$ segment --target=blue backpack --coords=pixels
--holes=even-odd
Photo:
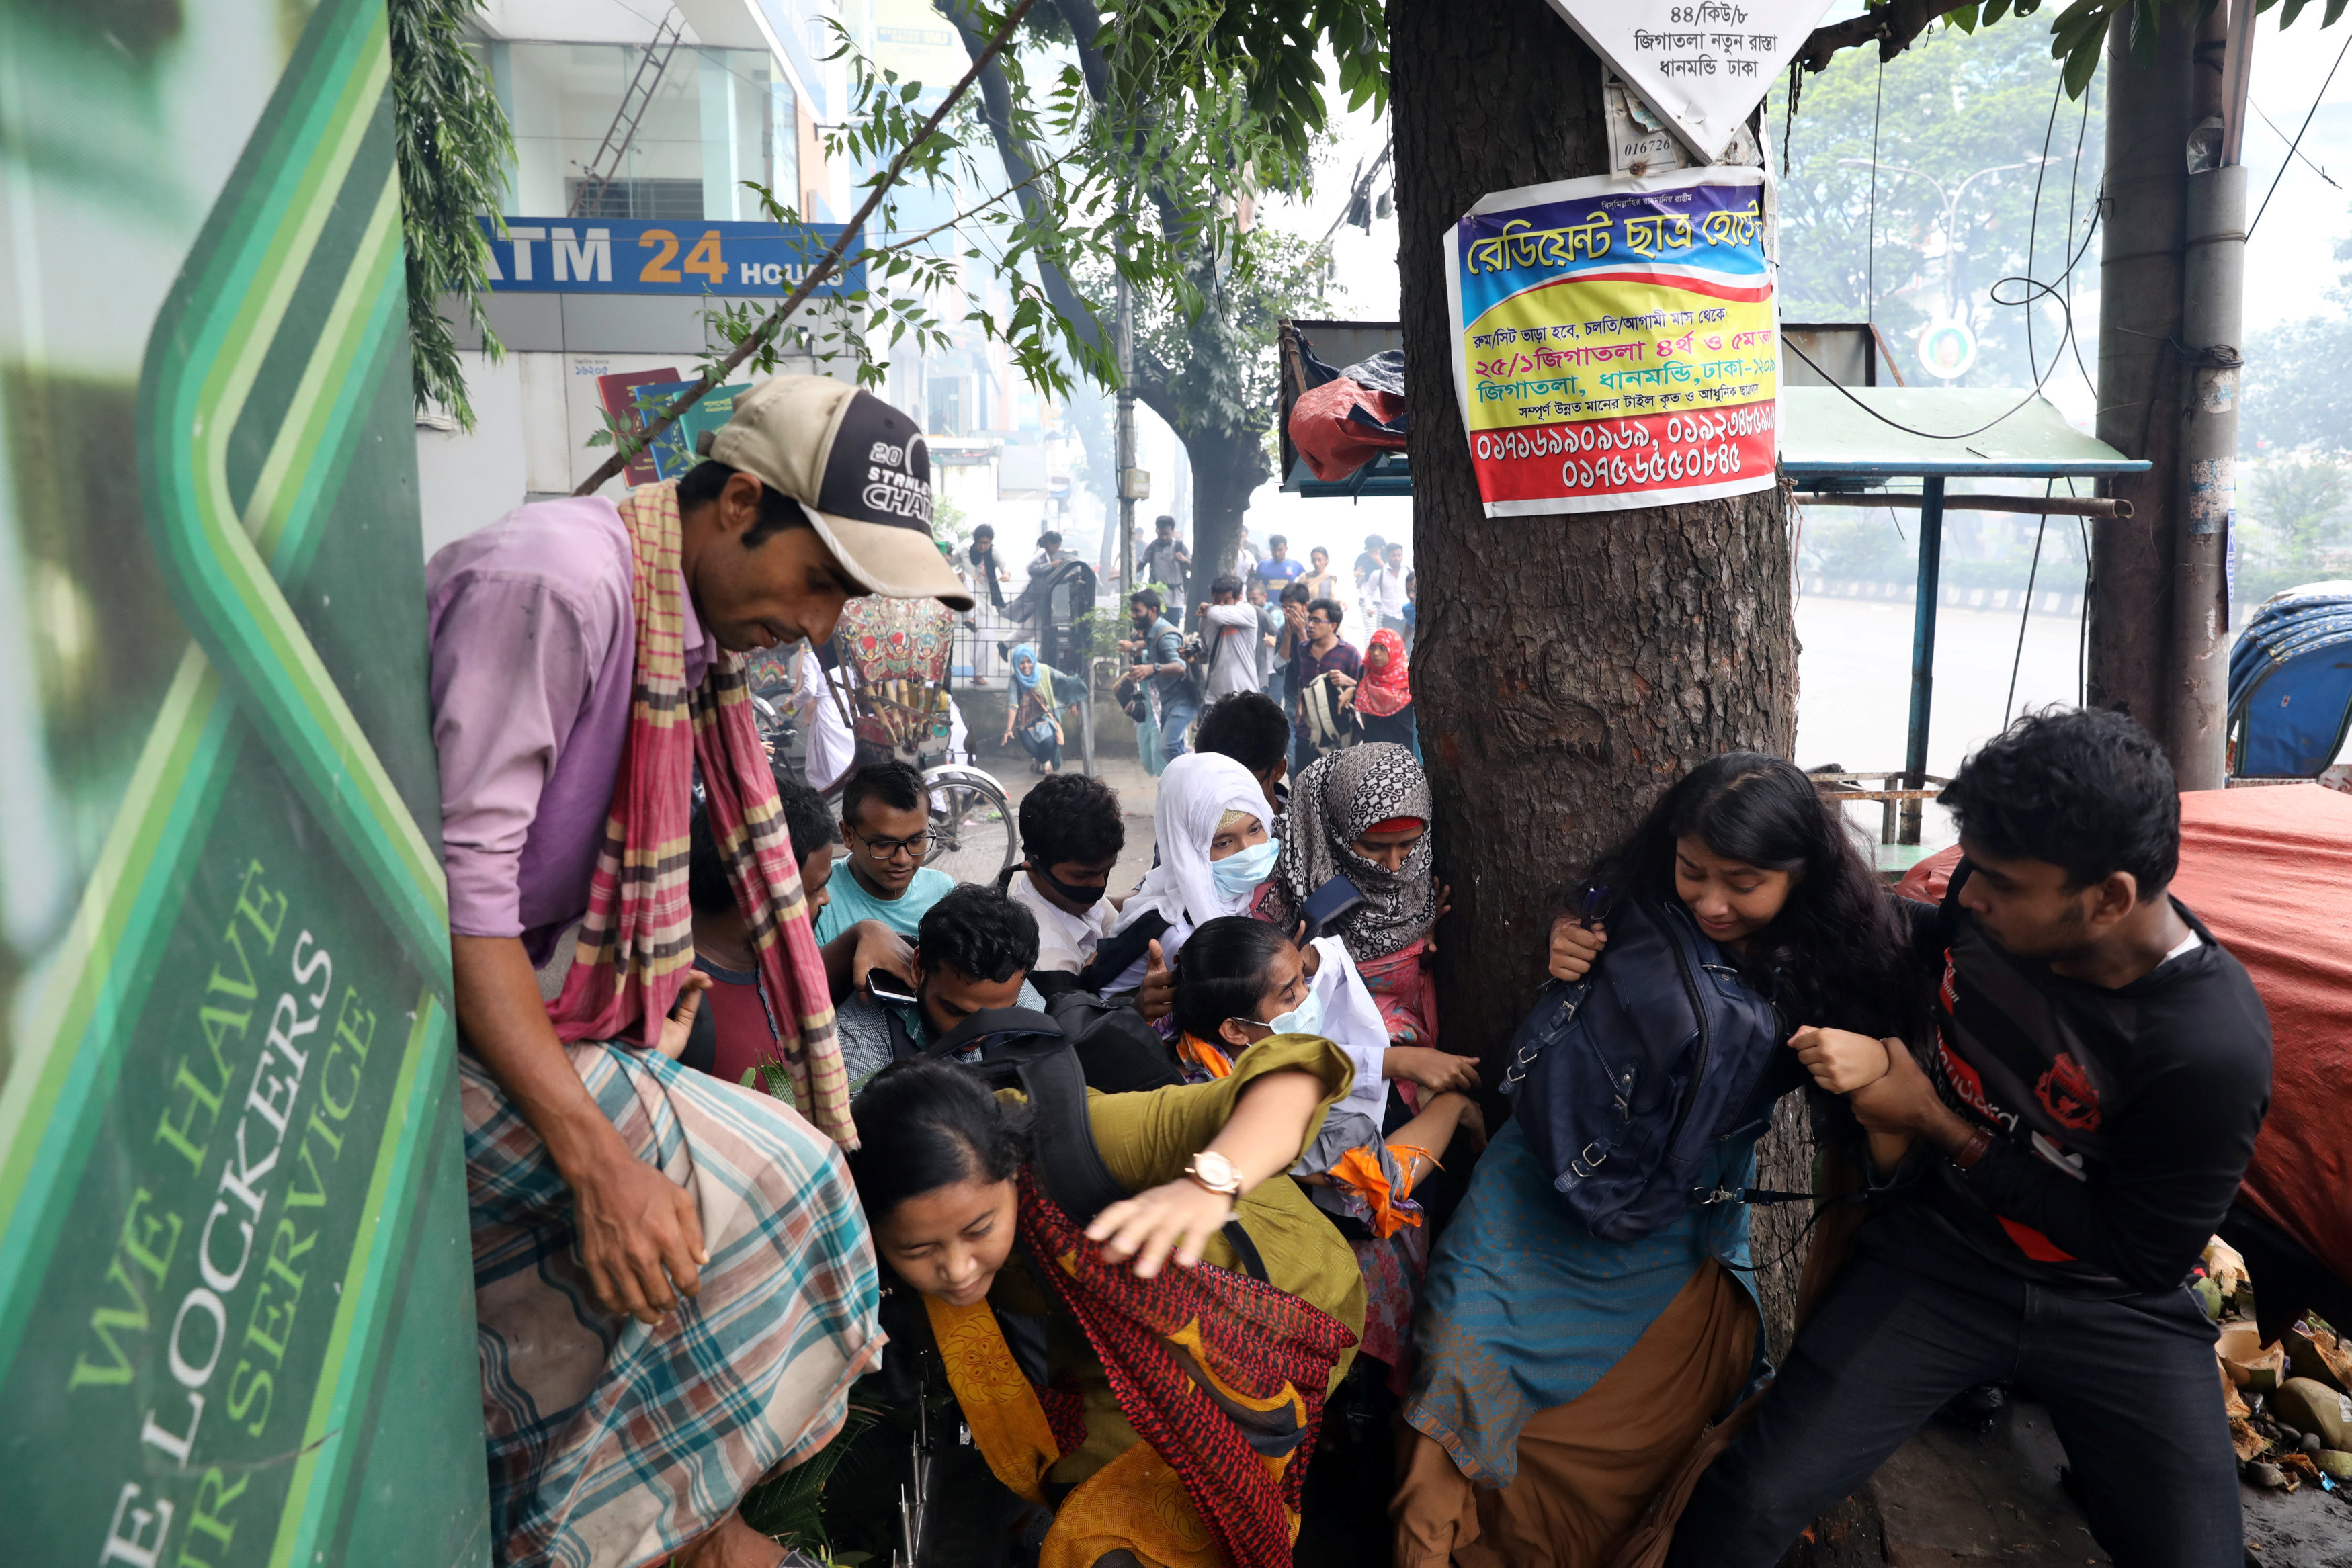
[[[1708,1195],[1695,1190],[1717,1143],[1755,1124],[1759,1111],[1752,1103],[1786,1033],[1770,1001],[1750,988],[1676,901],[1666,905],[1628,902],[1611,913],[1607,949],[1582,982],[1550,982],[1517,1031],[1502,1092],[1512,1097],[1527,1139],[1570,1213],[1599,1239],[1635,1240],[1667,1227]]]

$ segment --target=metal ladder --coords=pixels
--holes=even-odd
[[[674,6],[665,16],[646,47],[596,155],[583,167],[584,177],[576,190],[568,215],[578,216],[593,211],[613,182],[679,41],[684,23]]]

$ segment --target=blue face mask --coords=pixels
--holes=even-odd
[[[1212,864],[1213,880],[1219,894],[1225,899],[1237,898],[1250,892],[1271,873],[1280,852],[1281,840],[1270,837],[1265,842],[1245,848]]]

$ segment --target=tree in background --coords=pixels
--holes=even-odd
[[[1097,173],[1123,181],[1131,201],[1159,219],[1160,237],[1180,261],[1185,287],[1138,298],[1134,392],[1183,442],[1193,476],[1192,552],[1205,572],[1230,570],[1250,497],[1274,472],[1269,443],[1276,409],[1276,322],[1320,304],[1323,248],[1242,220],[1260,191],[1275,186],[1303,188],[1311,129],[1304,124],[1297,84],[1257,89],[1257,78],[1226,57],[1213,19],[1180,5],[1136,5],[1107,21],[1089,0],[1060,0],[1033,15],[1029,47],[1074,51],[1097,122],[1114,129],[1095,144],[1135,148],[1174,135],[1219,151],[1208,161],[1139,155]],[[1041,251],[1035,258],[1039,285],[1054,308],[1107,346],[1113,312],[1115,257],[1063,257]],[[1012,89],[994,66],[981,78],[983,112],[1011,183],[1020,184],[1048,153],[1013,126]],[[971,0],[935,0],[976,56],[983,21]],[[1189,216],[1207,205],[1233,213],[1232,227],[1205,227]],[[1278,50],[1257,68],[1269,82],[1289,68]],[[1318,92],[1306,91],[1318,127],[1323,110]],[[1023,186],[1024,206],[1043,208]]]
[[[2105,119],[2095,79],[2079,103],[2062,100],[2061,68],[2043,29],[2012,24],[1970,38],[1950,26],[1933,29],[1885,65],[1858,48],[1836,56],[1824,72],[1803,79],[1792,124],[1785,78],[1768,99],[1766,125],[1789,169],[1780,186],[1781,319],[1791,321],[1876,320],[1909,384],[1933,384],[1912,346],[1918,331],[1955,302],[1979,339],[1977,362],[1955,385],[2029,386],[2051,371],[2063,337],[2064,311],[2054,298],[2022,304],[2028,290],[1998,280],[2027,274],[2053,283],[2086,244],[2099,186]],[[2091,346],[2079,342],[2072,350],[2090,380]],[[2085,256],[2079,277],[2095,288],[2095,256]],[[2095,322],[2082,320],[2077,329],[2095,337]]]
[[[2326,458],[2280,456],[2251,465],[2245,499],[2232,528],[2239,558],[2232,600],[2237,607],[2257,602],[2284,589],[2346,574],[2341,548],[2348,507],[2352,507],[2352,484],[2343,465]]]
[[[1262,227],[1243,235],[1247,265],[1221,267],[1202,256],[1196,281],[1206,305],[1190,317],[1161,304],[1138,314],[1135,356],[1137,398],[1166,422],[1183,444],[1193,472],[1191,536],[1196,561],[1217,563],[1209,574],[1232,569],[1238,536],[1253,493],[1275,475],[1278,401],[1278,323],[1285,318],[1312,317],[1323,305],[1328,250],[1299,236]],[[1108,314],[1108,279],[1098,272],[1081,280],[1097,311]],[[1139,548],[1150,538],[1148,525],[1139,527]]]
[[[2332,309],[2253,334],[2247,346],[2242,385],[2241,451],[2250,456],[2270,456],[2291,452],[2352,454],[2352,425],[2344,417],[2339,373],[2352,345],[2352,266],[2325,295]],[[2352,238],[2337,242],[2334,255],[2338,263],[2352,264]]]

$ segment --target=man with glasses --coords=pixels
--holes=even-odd
[[[1350,686],[1361,676],[1360,651],[1339,637],[1345,612],[1337,600],[1319,599],[1306,606],[1305,636],[1293,653],[1290,666],[1294,752],[1291,774],[1295,778],[1320,755],[1309,733],[1305,703],[1307,688],[1323,674],[1336,674]]]
[[[956,884],[947,873],[922,864],[930,849],[927,793],[919,771],[904,762],[894,760],[861,767],[851,778],[841,800],[848,877],[832,879],[830,900],[814,925],[820,946],[864,919],[880,921],[910,940],[916,936],[924,914]]]

